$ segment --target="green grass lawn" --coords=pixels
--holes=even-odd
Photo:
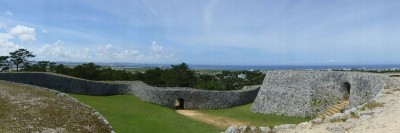
[[[110,123],[114,129],[118,133],[156,133],[160,132],[167,133],[197,133],[216,133],[226,130],[224,129],[220,129],[210,125],[193,120],[181,115],[176,113],[174,110],[145,102],[133,96],[126,95],[104,96],[88,96],[84,95],[68,94],[84,103],[85,103],[94,108],[102,114]]]
[[[309,119],[296,117],[292,117],[277,115],[268,115],[256,113],[252,113],[251,110],[252,103],[245,105],[236,107],[228,109],[218,110],[199,110],[200,112],[211,115],[212,116],[220,116],[238,120],[252,123],[252,125],[257,126],[274,126],[284,124],[297,124],[303,122],[311,120]]]

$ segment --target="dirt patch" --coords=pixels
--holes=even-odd
[[[232,125],[249,125],[249,123],[235,120],[223,117],[214,117],[194,110],[177,110],[176,112],[183,115],[196,120],[212,125],[216,126],[217,127],[223,128],[227,128]]]
[[[98,118],[101,117],[91,108],[83,104],[63,93],[39,87],[3,81],[0,80],[0,132],[5,132],[9,133],[18,132],[111,132],[112,130],[109,124]]]

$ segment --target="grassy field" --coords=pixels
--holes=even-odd
[[[102,114],[110,123],[113,127],[116,132],[119,133],[135,132],[142,133],[156,133],[161,132],[166,133],[170,132],[173,133],[197,133],[215,133],[220,132],[226,129],[219,129],[213,126],[198,122],[181,115],[177,114],[174,110],[145,102],[140,100],[133,96],[126,95],[104,96],[89,96],[83,95],[69,94],[72,96],[94,108]]]
[[[244,121],[252,123],[252,125],[259,126],[274,126],[282,124],[297,124],[302,122],[309,121],[310,119],[294,117],[283,116],[279,115],[268,115],[256,113],[252,113],[251,110],[252,103],[245,105],[236,107],[228,109],[220,110],[199,110],[199,113],[200,112],[211,115],[212,116],[220,116],[238,120],[240,121]]]

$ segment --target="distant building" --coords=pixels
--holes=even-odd
[[[237,78],[246,79],[246,74],[244,74],[242,73],[237,76],[239,77]]]

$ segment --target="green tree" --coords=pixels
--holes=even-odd
[[[72,76],[70,72],[69,73],[69,68],[68,68],[64,65],[62,64],[60,64],[55,67],[55,72],[58,73],[67,75],[71,75]]]
[[[159,68],[156,68],[154,69],[147,70],[143,76],[143,81],[148,84],[156,86],[164,86],[164,82],[161,80],[161,76],[164,72],[165,71]]]
[[[86,79],[93,80],[98,80],[100,79],[99,74],[101,68],[100,66],[95,64],[96,63],[90,62],[92,63],[87,63],[79,65],[77,65],[74,69],[74,73],[72,73],[73,75],[74,76]]]
[[[56,67],[57,63],[54,62],[50,62],[49,65],[50,72],[54,72]]]
[[[8,69],[9,63],[8,58],[9,60],[9,56],[0,56],[0,71],[2,71]]]
[[[25,49],[19,49],[17,50],[8,54],[10,54],[10,58],[11,62],[12,62],[16,65],[17,69],[18,72],[19,70],[19,65],[23,63],[28,62],[28,58],[32,58],[36,56],[34,55],[33,54],[33,53]]]
[[[195,83],[196,79],[194,71],[190,70],[189,66],[185,63],[182,63],[178,65],[171,65],[172,68],[165,71],[167,72],[163,73],[162,77],[161,77],[163,81],[164,81],[166,86],[186,87],[190,87],[191,86]]]
[[[39,71],[43,71],[43,72],[47,71],[47,67],[49,63],[49,61],[39,61],[38,63],[37,61],[38,68],[39,66]]]

